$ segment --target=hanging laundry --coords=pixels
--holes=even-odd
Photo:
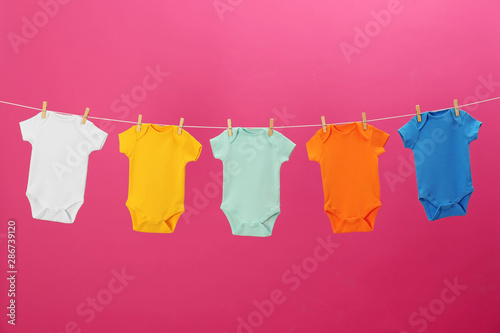
[[[129,189],[126,204],[131,215],[133,230],[142,232],[159,233],[173,233],[181,215],[185,210],[184,206],[185,184],[185,166],[189,162],[198,160],[202,147],[200,143],[183,129],[180,135],[178,126],[160,126],[152,124],[142,124],[139,133],[136,125],[119,134],[120,152],[129,157]]]
[[[210,141],[214,157],[222,160],[224,169],[223,194],[221,208],[229,221],[233,235],[264,237],[271,236],[273,228],[280,211],[280,168],[283,162],[287,161],[295,147],[294,143],[277,131],[273,130],[270,136],[268,128],[243,128],[237,127],[232,129],[232,136],[226,130]]]
[[[82,117],[75,115],[63,115],[47,110],[44,119],[41,112],[35,116],[19,123],[23,140],[31,143],[32,149],[27,190],[26,194],[30,202],[33,218],[43,220],[66,223],[74,223],[78,210],[83,205],[89,154],[93,151],[102,149],[108,134],[101,130],[88,120],[82,125]]]
[[[358,122],[341,125],[328,125],[325,132],[321,129],[307,142],[306,146],[310,160],[320,163],[324,194],[324,207],[329,219],[334,233],[359,232],[373,231],[376,215],[381,206],[380,197],[380,188],[378,168],[378,156],[385,151],[384,147],[389,136],[390,135],[370,125],[363,129],[363,124]]]
[[[421,121],[415,116],[398,131],[404,143],[404,147],[412,149],[414,156],[419,199],[425,210],[428,220],[432,221],[445,217],[466,215],[469,200],[474,190],[472,183],[469,150],[470,143],[478,138],[478,132],[482,123],[476,120],[466,112],[461,110],[457,117],[453,108],[444,110],[421,113]]]

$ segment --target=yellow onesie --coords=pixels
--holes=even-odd
[[[129,157],[129,183],[128,198],[126,205],[130,212],[134,230],[142,232],[161,233],[172,233],[184,209],[185,177],[185,166],[188,162],[197,160],[200,154],[202,145],[183,129],[179,136],[177,126],[160,126],[152,124],[143,124],[139,133],[136,125],[119,134],[120,151]]]

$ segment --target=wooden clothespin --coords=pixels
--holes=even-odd
[[[458,100],[456,99],[454,99],[454,106],[455,112],[455,116],[459,116],[460,115],[459,111]]]
[[[184,117],[183,119],[181,116],[179,125],[178,130],[178,134],[179,136],[182,132],[184,121]]]
[[[47,102],[45,101],[43,101],[42,108],[42,119],[45,119],[46,117]]]
[[[137,128],[137,132],[140,132],[141,130],[142,120],[142,116],[143,115],[139,114],[138,119]]]
[[[325,116],[321,116],[321,120],[323,131],[323,133],[326,133],[327,131]]]
[[[417,119],[418,122],[421,122],[422,118],[421,120],[421,114],[420,105],[416,105]]]
[[[82,124],[83,126],[86,122],[89,112],[90,109],[88,108],[86,108],[84,114],[83,118],[82,119]]]
[[[363,129],[366,130],[367,130],[367,125],[366,114],[367,113],[363,112],[362,115]]]
[[[271,117],[270,121],[269,134],[267,135],[271,136],[273,135],[274,121],[273,117],[272,119]]]
[[[231,119],[229,119],[227,120],[228,128],[228,135],[231,136],[233,135],[232,130],[232,126]]]

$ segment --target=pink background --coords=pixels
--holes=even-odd
[[[399,166],[413,157],[403,146],[397,131],[410,117],[370,123],[391,135],[380,161],[382,206],[372,233],[334,234],[323,210],[323,196],[319,165],[307,159],[305,143],[319,127],[280,130],[298,146],[282,168],[281,213],[270,238],[234,237],[220,207],[221,191],[209,174],[220,172],[223,164],[213,158],[208,140],[220,133],[219,129],[186,128],[204,146],[199,161],[187,165],[186,198],[187,211],[173,234],[150,234],[134,232],[127,207],[128,159],[118,151],[118,134],[131,125],[91,120],[110,135],[103,149],[90,156],[85,202],[72,226],[33,219],[26,193],[31,146],[21,139],[18,123],[37,112],[1,104],[0,177],[2,191],[0,205],[0,240],[2,269],[6,268],[6,221],[17,220],[17,326],[11,327],[1,313],[0,332],[238,332],[238,316],[257,327],[240,327],[239,332],[500,332],[500,268],[498,264],[500,227],[496,217],[499,155],[497,151],[500,100],[464,108],[483,123],[478,139],[470,146],[474,189],[467,216],[429,222],[417,197],[415,174]],[[40,107],[46,99],[50,110],[81,114],[90,106],[90,116],[135,120],[140,112],[148,123],[177,124],[182,115],[188,125],[226,126],[226,118],[232,118],[234,126],[267,126],[272,116],[276,125],[319,124],[321,114],[330,122],[359,121],[364,111],[369,119],[413,113],[418,103],[424,111],[448,107],[456,97],[460,103],[500,96],[499,1],[402,1],[398,7],[391,1],[258,1],[220,0],[231,9],[219,15],[212,1],[89,1],[60,4],[58,11],[46,22],[36,1],[5,1],[0,5],[1,43],[0,100]],[[140,96],[142,81],[148,74],[147,66],[169,73],[147,96]],[[9,39],[14,34],[22,36],[23,16],[33,23],[33,14],[41,26],[15,49]],[[357,40],[359,52],[345,58],[340,43],[354,44],[357,29],[371,28],[369,40]],[[281,291],[280,302],[267,317],[258,313],[254,301],[268,305],[272,295]],[[318,250],[324,261],[312,259],[320,240],[328,239],[337,244],[332,254]],[[380,28],[370,12],[392,8],[391,22]],[[88,299],[97,297],[106,304],[92,318]],[[144,99],[127,108],[120,99],[131,92]],[[111,272],[123,270],[133,279],[120,284]],[[3,312],[7,304],[7,282],[3,278],[0,287]],[[445,288],[455,280],[468,288],[453,293]],[[436,314],[430,320],[415,312],[430,306]],[[304,264],[309,273],[293,274],[293,266]],[[386,176],[400,177],[392,186]],[[489,76],[494,83],[484,85]]]

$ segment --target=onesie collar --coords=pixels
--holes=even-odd
[[[54,118],[54,120],[59,120],[65,122],[71,122],[76,120],[79,116],[75,115],[59,114],[53,111],[46,111],[47,113],[47,117],[42,121],[45,121],[50,118]]]
[[[332,134],[334,132],[338,133],[340,135],[345,135],[349,134],[354,131],[360,132],[364,132],[364,130],[362,130],[360,122],[352,122],[354,123],[350,123],[339,125],[336,126],[341,126],[350,125],[354,124],[353,128],[352,128],[347,131],[343,132],[341,132],[336,129],[335,130],[335,125],[328,125],[327,128],[327,132],[323,133],[322,129],[318,130],[320,131],[320,136],[323,143],[327,141],[328,139]],[[364,135],[364,133],[360,134]]]
[[[427,121],[433,117],[434,116],[429,116],[430,113],[434,114],[443,113],[442,117],[440,114],[439,118],[441,118],[445,117],[447,113],[453,113],[451,117],[459,123],[459,124],[463,123],[461,121],[461,117],[456,117],[454,113],[454,108],[449,108],[451,109],[446,109],[435,111],[425,112],[421,114],[421,118],[422,118],[421,122],[418,122],[416,115],[414,118],[417,123],[417,129],[419,130],[424,126]]]
[[[138,139],[144,136],[147,132],[151,131],[152,132],[157,132],[158,134],[165,133],[171,131],[176,128],[177,128],[177,126],[171,125],[161,126],[149,123],[143,123],[141,127],[141,129],[139,133],[137,133],[137,139]]]
[[[263,132],[264,132],[268,129],[266,128],[250,128],[234,127],[233,130],[233,135],[231,136],[228,135],[229,139],[229,142],[233,142],[240,133],[243,133],[243,135],[247,134],[251,136],[257,136]]]
[[[172,130],[175,126],[171,125],[162,126],[153,124],[148,124],[148,130],[151,130],[152,132],[163,133],[167,132]]]

